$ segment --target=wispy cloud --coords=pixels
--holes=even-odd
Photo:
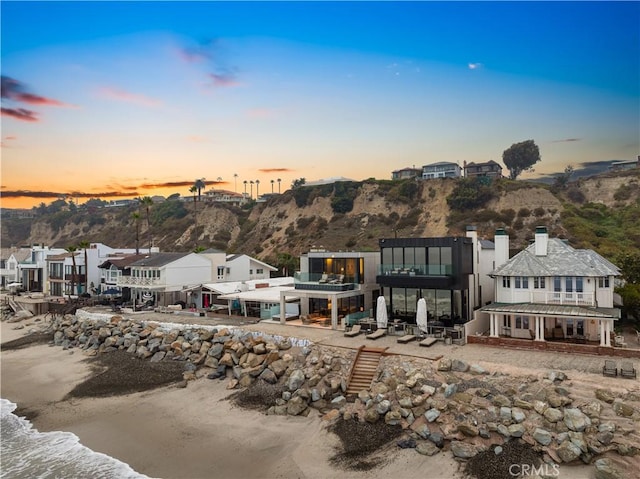
[[[156,107],[162,105],[162,101],[142,94],[134,93],[114,87],[101,87],[99,90],[100,95],[103,97],[116,100],[151,107]]]
[[[5,148],[10,147],[9,141],[10,142],[14,141],[18,138],[16,136],[12,135],[6,135],[0,143],[0,147]]]
[[[237,78],[235,72],[230,72],[217,73],[213,73],[209,74],[212,86],[217,87],[229,87],[238,86],[240,83]]]
[[[468,68],[471,70],[475,70],[483,68],[484,64],[478,62],[474,63],[470,63],[472,62],[468,63]]]
[[[37,113],[31,110],[26,109],[22,108],[11,108],[1,107],[1,115],[11,117],[22,121],[35,122],[41,121],[40,120]]]
[[[574,142],[581,141],[581,139],[579,138],[565,138],[567,139],[552,140],[551,143],[557,143],[570,142]]]
[[[295,170],[287,168],[263,168],[258,170],[259,172],[264,173],[287,173],[294,172]]]
[[[273,110],[265,108],[254,108],[247,111],[248,117],[258,119],[271,118],[276,116],[276,112]]]
[[[237,69],[226,59],[225,42],[219,38],[211,38],[202,40],[193,45],[178,48],[178,56],[185,62],[191,64],[203,64],[208,71],[206,74],[208,80],[207,86],[218,88],[238,86],[240,84],[237,73]]]
[[[10,190],[8,191],[3,191],[2,196],[6,198],[58,198],[62,196],[71,196],[79,198],[116,197],[129,197],[138,195],[130,192],[111,191],[95,192],[87,193],[89,192],[61,192],[43,191],[21,190]]]
[[[74,106],[61,101],[32,93],[27,90],[24,84],[13,78],[2,75],[0,89],[2,99],[17,103],[24,103],[28,105],[43,106],[66,107]],[[36,111],[18,106],[2,106],[1,111],[2,115],[10,117],[21,121],[34,122],[40,121],[39,115]]]

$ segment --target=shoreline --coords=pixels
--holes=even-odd
[[[317,409],[310,408],[308,416],[279,416],[240,407],[228,399],[237,389],[227,389],[234,380],[214,381],[206,377],[209,369],[199,369],[191,380],[124,395],[104,397],[65,397],[75,386],[89,382],[99,376],[99,370],[82,349],[38,344],[14,350],[2,348],[2,397],[18,404],[20,414],[31,416],[34,427],[42,432],[59,430],[74,433],[83,445],[126,463],[137,472],[155,478],[290,478],[348,478],[419,477],[429,470],[429,477],[460,479],[464,477],[465,462],[455,460],[448,448],[434,456],[418,454],[411,448],[399,449],[394,441],[365,459],[377,465],[369,470],[344,469],[331,462],[341,440],[326,427],[330,424]],[[563,464],[557,477],[571,479],[594,478],[594,465]],[[590,375],[568,383],[577,394],[580,402],[586,400],[596,377]],[[16,330],[17,324],[2,322],[1,343],[23,336],[29,329]],[[626,472],[639,465],[638,456],[621,461],[614,456],[615,461]],[[121,381],[135,382],[138,373],[131,370],[125,375],[121,366]],[[506,366],[516,380],[525,380],[525,371]],[[30,318],[24,324],[37,326],[36,319]],[[161,361],[174,365],[182,362]],[[125,358],[132,356],[121,351]],[[498,375],[505,374],[503,367]]]
[[[383,464],[371,471],[352,471],[332,466],[329,461],[339,443],[338,437],[328,431],[320,414],[314,411],[308,416],[275,416],[234,406],[227,398],[236,391],[226,389],[227,382],[211,380],[201,374],[184,389],[172,385],[133,394],[96,398],[64,399],[65,395],[84,380],[96,374],[79,349],[66,350],[46,345],[33,345],[15,350],[2,351],[2,387],[0,396],[19,405],[16,412],[33,417],[29,420],[39,432],[64,431],[75,434],[83,445],[126,463],[137,472],[153,478],[189,478],[194,479],[216,477],[221,479],[260,478],[337,478],[416,477],[428,470],[431,477],[462,478],[459,465],[449,454],[434,457],[422,456],[409,449],[387,448],[379,453],[385,457]],[[25,333],[10,329],[15,323],[2,323],[2,343],[21,336]]]

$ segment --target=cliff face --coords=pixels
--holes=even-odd
[[[378,239],[386,237],[426,237],[464,234],[465,225],[475,225],[481,237],[492,238],[496,227],[507,227],[515,248],[525,246],[536,225],[546,225],[554,235],[571,239],[577,237],[566,219],[588,207],[603,210],[605,215],[640,207],[640,170],[621,174],[609,174],[575,182],[560,191],[541,185],[503,180],[490,185],[494,198],[477,208],[452,212],[446,199],[456,192],[457,180],[450,179],[410,182],[366,181],[291,190],[249,209],[242,209],[208,203],[197,204],[195,213],[193,202],[170,205],[153,205],[150,216],[151,228],[147,228],[146,214],[142,210],[138,221],[132,216],[137,208],[101,208],[90,211],[64,212],[28,220],[3,221],[2,246],[43,243],[47,245],[65,247],[83,240],[103,242],[114,247],[136,247],[136,228],[139,247],[147,247],[150,242],[166,251],[188,251],[198,247],[213,247],[232,252],[242,252],[264,259],[273,259],[279,252],[297,256],[315,246],[335,250],[378,250]],[[640,249],[640,230],[636,245]]]

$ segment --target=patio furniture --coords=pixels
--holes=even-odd
[[[377,329],[377,330],[370,334],[366,335],[366,338],[369,339],[376,340],[386,335],[386,330],[384,329]]]
[[[397,341],[398,343],[405,344],[410,342],[416,340],[416,335],[412,334],[408,334],[398,338]]]
[[[363,332],[361,328],[362,328],[360,324],[355,324],[350,331],[344,333],[345,338],[346,337],[354,337],[362,333]]]
[[[623,377],[636,379],[636,371],[632,363],[628,361],[624,361],[621,365],[620,372],[620,376]]]
[[[428,347],[429,347],[436,343],[437,341],[437,339],[433,337],[428,337],[423,340],[419,342],[419,346]]]
[[[612,360],[605,360],[605,363],[603,367],[603,375],[608,376],[617,376],[617,369],[616,362]]]
[[[328,274],[325,273],[324,272],[318,282],[319,283],[327,283],[329,281]]]
[[[620,335],[616,335],[614,338],[614,346],[622,348],[626,348],[626,344],[624,336]]]

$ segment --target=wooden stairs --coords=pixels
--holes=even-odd
[[[353,362],[347,385],[346,395],[357,394],[363,390],[369,390],[376,373],[381,358],[386,352],[386,348],[380,348],[366,347],[363,345],[358,350]]]

